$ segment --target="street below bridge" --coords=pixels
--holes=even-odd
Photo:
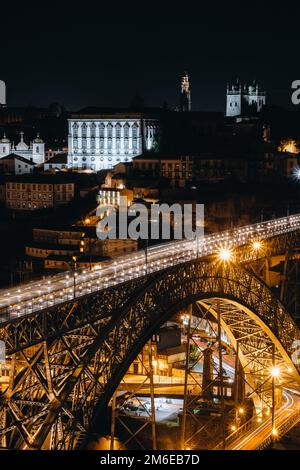
[[[269,418],[258,423],[257,417],[253,418],[249,427],[243,426],[239,433],[239,429],[226,439],[230,443],[226,445],[226,450],[257,450],[265,447],[266,448],[272,443],[272,439],[277,440],[280,435],[282,430],[286,431],[300,421],[300,396],[299,391],[291,389],[283,389],[283,401],[282,406],[275,411],[275,432],[273,428],[271,415]],[[235,434],[238,438],[234,438]],[[221,444],[218,448],[222,448]]]

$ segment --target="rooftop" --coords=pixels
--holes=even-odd
[[[224,153],[216,152],[191,153],[187,155],[181,154],[169,154],[151,153],[147,153],[137,156],[133,158],[133,162],[144,161],[152,161],[157,162],[167,160],[172,161],[188,161],[188,159],[193,160],[220,160],[240,158],[242,156],[238,153],[224,151]]]
[[[72,183],[77,184],[81,187],[86,187],[89,185],[96,185],[97,183],[96,176],[93,174],[80,174],[73,172],[58,172],[54,174],[44,173],[38,173],[22,175],[10,176],[6,176],[4,180],[7,182],[34,183],[43,184],[65,184]]]
[[[6,156],[1,158],[1,161],[6,161],[17,160],[21,161],[26,164],[33,166],[35,166],[35,163],[30,160],[27,159],[14,153],[12,153]]]
[[[96,119],[94,118],[103,119],[115,119],[119,118],[130,119],[155,118],[166,116],[178,119],[202,121],[223,119],[223,113],[219,112],[201,112],[197,111],[185,112],[180,112],[162,108],[142,107],[141,109],[127,108],[114,108],[92,107],[87,107],[70,114],[69,119]]]
[[[74,233],[80,233],[84,234],[84,236],[96,237],[96,227],[91,225],[90,226],[84,225],[77,225],[67,226],[56,224],[58,225],[52,224],[54,223],[49,224],[45,223],[46,224],[43,224],[33,228],[33,230],[43,230],[52,232],[67,233],[65,232]]]
[[[45,164],[58,164],[56,163],[66,164],[67,162],[67,153],[61,153],[57,154],[50,159],[45,162]]]
[[[32,248],[44,250],[61,250],[74,252],[78,253],[79,244],[74,245],[64,244],[55,244],[39,242],[31,242],[30,244],[26,245],[26,248]]]

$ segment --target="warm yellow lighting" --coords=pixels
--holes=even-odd
[[[238,411],[240,415],[241,414],[244,414],[244,410],[241,406]]]
[[[221,248],[219,251],[218,256],[220,260],[226,262],[231,260],[232,258],[232,253],[230,249],[226,248]]]
[[[262,418],[260,417],[257,418],[257,423],[261,423],[262,422]]]
[[[290,367],[288,367],[287,370],[289,373],[292,373],[292,368]]]
[[[231,428],[232,431],[235,431],[236,430],[236,426],[234,425],[232,425]]]
[[[274,426],[272,430],[272,434],[274,437],[278,436],[278,432],[276,428]]]
[[[260,250],[262,246],[262,243],[259,241],[254,241],[252,245],[253,249],[256,251]]]
[[[280,373],[280,368],[277,366],[273,366],[270,371],[272,376],[273,377],[275,377],[273,378],[279,377]]]
[[[281,152],[285,152],[294,154],[298,154],[299,153],[298,144],[295,140],[283,140],[282,142],[281,140],[278,150]]]
[[[87,225],[90,224],[91,221],[90,218],[86,218],[85,221],[86,226]]]

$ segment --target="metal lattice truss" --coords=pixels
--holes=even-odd
[[[224,316],[224,324],[232,333],[232,340],[238,340],[248,332],[253,335],[253,342],[244,340],[242,349],[245,361],[249,361],[249,371],[253,373],[256,390],[262,364],[268,364],[268,337],[276,346],[279,359],[289,364],[294,378],[298,380],[298,370],[291,360],[294,339],[300,339],[299,330],[281,304],[257,278],[237,265],[198,260],[183,264],[151,276],[128,282],[84,297],[44,311],[3,324],[0,329],[0,338],[5,341],[12,365],[9,389],[0,398],[0,439],[2,447],[17,449],[73,449],[85,444],[84,440],[95,420],[105,409],[113,393],[129,366],[147,341],[157,329],[161,325],[176,312],[197,301],[202,301],[213,310],[215,299],[224,299],[232,305],[239,306],[240,314],[229,308]],[[254,361],[253,346],[266,350],[261,366]]]
[[[235,349],[238,349],[239,359],[243,369],[243,374],[249,390],[249,397],[253,399],[257,414],[262,415],[267,411],[271,409],[272,403],[271,391],[272,389],[272,377],[271,372],[274,362],[281,372],[282,384],[286,385],[292,381],[291,370],[291,360],[285,360],[277,346],[278,342],[273,336],[272,332],[256,318],[253,313],[239,303],[226,299],[214,298],[198,302],[205,308],[216,318],[220,313],[222,326]]]

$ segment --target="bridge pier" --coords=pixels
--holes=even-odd
[[[144,435],[147,428],[151,427],[151,449],[157,450],[156,420],[155,415],[155,400],[154,402],[155,393],[153,359],[153,346],[151,338],[138,356],[138,360],[141,365],[142,374],[146,377],[139,383],[135,384],[130,381],[130,374],[124,376],[122,380],[122,391],[128,389],[123,398],[120,392],[116,391],[111,400],[111,423],[110,450],[116,450],[115,445],[115,438],[117,426],[119,431],[127,434],[127,438],[123,442],[125,448],[132,442],[141,449],[145,449],[141,435]],[[149,386],[151,408],[147,407],[139,397],[144,386]],[[136,417],[129,415],[125,410],[136,409]],[[143,419],[139,418],[142,414],[147,414]]]

